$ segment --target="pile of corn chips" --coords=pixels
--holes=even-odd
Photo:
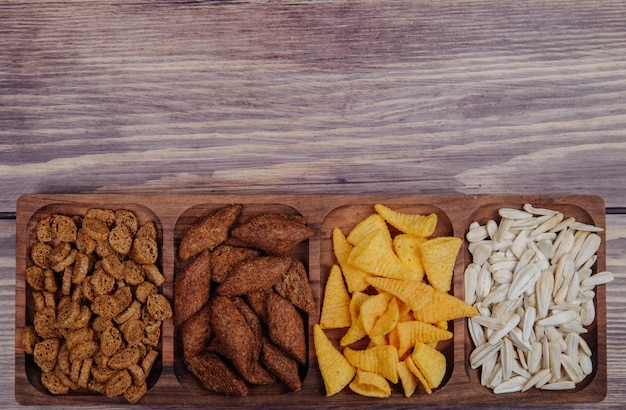
[[[437,214],[422,215],[400,212],[378,203],[374,213],[362,220],[345,236],[339,228],[334,229],[332,235],[334,253],[337,263],[332,266],[325,288],[320,323],[314,326],[314,345],[327,396],[331,396],[341,391],[347,386],[356,393],[370,397],[388,398],[392,393],[392,385],[400,383],[405,396],[410,398],[420,384],[428,395],[441,385],[446,373],[446,356],[437,349],[438,341],[451,339],[453,335],[448,329],[448,320],[477,315],[476,308],[449,294],[455,264],[462,242],[461,238],[434,235],[438,220]],[[339,342],[339,351],[323,329],[345,329]]]

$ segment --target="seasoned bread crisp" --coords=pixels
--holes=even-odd
[[[212,281],[218,283],[222,283],[225,279],[232,268],[240,262],[247,259],[260,255],[260,251],[252,248],[240,247],[223,244],[219,246],[212,251],[211,267],[212,273]]]
[[[303,320],[301,316],[290,302],[272,291],[268,296],[267,302],[268,328],[270,339],[292,357],[301,364],[306,364],[306,344]]]
[[[229,297],[223,296],[217,296],[213,301],[211,305],[210,312],[211,325],[216,338],[219,343],[222,347],[225,355],[229,358],[240,373],[248,373],[255,359],[255,348],[256,338],[245,318],[233,301]]]
[[[134,213],[128,210],[122,210],[124,209],[115,211],[115,220],[114,222],[115,226],[126,226],[130,232],[133,237],[138,230],[138,222],[136,217]]]
[[[212,329],[210,319],[209,305],[206,305],[189,319],[182,324],[181,333],[183,353],[183,357],[185,361],[199,354],[207,345],[212,335]]]
[[[123,224],[119,224],[114,226],[109,232],[108,236],[108,240],[114,250],[119,254],[124,255],[128,254],[131,248],[133,241],[133,234],[128,226]]]
[[[300,309],[309,314],[315,313],[315,305],[311,289],[309,285],[307,273],[303,263],[299,260],[294,258],[289,268],[276,284],[274,285],[274,289],[278,294],[287,299],[295,306]]]
[[[248,389],[244,381],[221,359],[214,353],[206,352],[193,357],[187,361],[188,369],[195,375],[205,388],[212,391],[228,395],[243,396],[247,396]]]
[[[175,324],[180,325],[190,318],[201,309],[208,300],[210,292],[211,274],[210,266],[211,254],[208,248],[199,255],[183,270],[176,275],[174,287],[174,314]]]
[[[36,242],[31,248],[30,256],[34,264],[40,267],[45,269],[50,268],[51,265],[48,259],[52,251],[52,247],[46,243],[42,242]]]
[[[213,213],[203,218],[199,221],[189,227],[182,238],[179,246],[178,255],[181,260],[187,260],[197,255],[206,249],[212,250],[226,240],[229,234],[231,228],[241,213],[242,205],[238,204],[234,204],[219,209]]]
[[[130,250],[130,257],[137,262],[141,264],[152,264],[156,263],[158,256],[158,245],[155,239],[146,236],[139,238],[135,237]]]
[[[268,213],[255,216],[239,226],[234,227],[231,233],[233,239],[246,243],[251,247],[263,250],[271,254],[278,255],[282,255],[286,254],[296,245],[301,242],[310,238],[314,235],[314,230],[305,224],[287,215],[279,214]]]
[[[261,362],[268,370],[289,387],[292,391],[297,392],[301,391],[302,387],[297,362],[269,340],[265,340],[263,344],[263,349],[261,355]]]
[[[78,230],[75,221],[71,217],[64,215],[53,215],[51,222],[51,231],[55,238],[63,242],[74,242],[76,239]]]
[[[232,296],[242,295],[258,291],[269,290],[283,275],[287,270],[291,264],[291,257],[259,256],[244,260],[234,267],[221,285],[217,289],[217,294]]]

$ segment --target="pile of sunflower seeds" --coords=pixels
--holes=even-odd
[[[561,212],[525,204],[522,209],[499,208],[500,223],[490,219],[484,226],[473,221],[466,236],[473,261],[465,269],[465,301],[478,309],[480,314],[468,320],[468,328],[475,347],[469,356],[472,369],[480,368],[480,383],[498,394],[534,389],[559,390],[572,389],[593,371],[590,347],[581,335],[587,332],[586,327],[595,321],[595,287],[613,281],[613,273],[606,271],[592,274],[602,238],[597,234],[604,229],[568,218]]]

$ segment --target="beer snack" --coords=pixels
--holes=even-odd
[[[316,326],[316,353],[328,395],[335,394],[347,385],[354,392],[365,396],[383,398],[392,395],[391,384],[401,384],[405,397],[411,397],[420,383],[428,395],[439,387],[446,373],[446,357],[436,349],[437,342],[453,338],[446,321],[478,314],[476,308],[447,293],[451,287],[453,271],[462,241],[458,238],[445,236],[433,237],[437,222],[437,214],[422,215],[402,213],[377,203],[374,208],[377,212],[366,217],[354,226],[346,237],[337,227],[332,231],[333,249],[337,263],[331,267],[323,296],[320,324]],[[324,330],[342,328],[346,328],[338,343],[342,351],[329,348]],[[329,370],[329,356],[340,362],[339,355],[351,365]]]
[[[176,337],[182,344],[182,357],[187,370],[207,389],[216,393],[246,396],[254,385],[283,385],[292,391],[301,391],[301,371],[307,360],[305,321],[306,315],[314,312],[315,306],[305,265],[290,252],[294,247],[311,236],[314,232],[300,215],[262,212],[247,217],[244,206],[236,204],[209,211],[209,216],[198,216],[184,232],[180,241],[175,274],[174,299],[181,302],[175,305]],[[211,245],[194,255],[185,249],[197,249],[202,247],[194,242],[211,235]],[[193,281],[195,289],[190,291],[184,283],[191,283],[187,278],[192,270],[201,280]],[[202,269],[194,269],[198,264],[202,258]],[[214,215],[229,215],[229,218],[218,218]],[[219,237],[207,233],[220,231]],[[215,379],[218,373],[224,380]],[[192,304],[194,312],[188,312]]]
[[[42,217],[36,225],[36,242],[32,245],[30,254],[33,265],[27,267],[24,274],[35,303],[34,321],[23,329],[23,340],[26,354],[33,354],[34,361],[41,370],[41,383],[51,393],[55,395],[88,390],[111,397],[122,396],[130,403],[136,403],[148,392],[147,379],[157,356],[162,322],[172,316],[171,304],[160,292],[161,281],[150,282],[151,278],[163,278],[157,266],[158,250],[155,225],[150,221],[140,227],[135,214],[127,210],[94,209],[88,209],[85,215],[54,215]],[[149,241],[149,258],[142,257],[146,252],[133,252],[135,242]],[[139,232],[154,232],[148,236],[136,237]]]

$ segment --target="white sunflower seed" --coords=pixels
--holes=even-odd
[[[474,369],[480,367],[489,357],[493,355],[497,355],[502,345],[502,340],[500,340],[494,344],[490,343],[485,343],[481,345],[474,349],[470,355],[470,366]]]
[[[601,242],[601,238],[598,234],[590,233],[586,238],[583,243],[580,249],[575,257],[575,264],[576,268],[579,268],[585,264],[591,257],[595,255],[600,246]]]
[[[481,241],[485,239],[489,236],[486,227],[482,225],[477,225],[479,226],[472,227],[468,232],[466,235],[466,239],[470,242],[476,242]]]
[[[476,315],[470,318],[470,321],[479,325],[483,327],[495,330],[499,330],[504,328],[506,322],[501,319],[495,317],[489,316]]]
[[[527,361],[528,367],[529,372],[533,374],[537,372],[541,368],[542,354],[542,343],[536,341],[531,344],[531,349],[528,353]]]
[[[573,222],[570,228],[581,231],[596,232],[600,232],[604,231],[604,229],[600,227],[594,225],[582,223],[583,222]]]
[[[533,214],[528,212],[512,208],[501,208],[498,210],[498,214],[503,218],[507,218],[516,220],[517,219],[525,219],[533,217]]]
[[[536,310],[534,306],[529,306],[525,311],[523,323],[523,332],[522,337],[524,341],[528,341],[532,332],[536,318]]]
[[[546,384],[541,387],[541,389],[546,390],[570,390],[575,388],[575,383],[572,381],[556,381],[558,382],[554,382]]]
[[[541,272],[536,285],[536,292],[537,314],[537,318],[546,318],[550,304],[554,287],[554,276],[550,270],[545,269],[541,271]]]
[[[540,234],[549,231],[559,224],[563,220],[564,216],[561,212],[555,214],[536,228],[531,232],[530,237],[535,237]]]
[[[515,327],[516,327],[520,320],[520,316],[514,312],[508,320],[503,328],[496,330],[488,337],[488,343],[491,344],[501,342],[501,339],[507,334]]]
[[[592,360],[590,356],[580,352],[578,356],[579,366],[580,364],[581,369],[585,375],[590,375],[593,371],[593,365]]]
[[[503,381],[508,381],[511,377],[514,358],[514,350],[511,341],[507,338],[503,338],[503,342],[500,354],[500,358],[502,366],[502,373]]]
[[[553,342],[549,342],[550,358],[549,356],[550,365],[550,369],[552,376],[551,381],[555,382],[562,378],[561,377],[562,372],[561,371],[562,367],[561,358],[561,348],[557,343]]]
[[[536,208],[531,204],[523,204],[523,208],[525,211],[535,215],[540,215],[544,216],[547,215],[551,216],[557,213],[558,211],[553,210],[545,208]]]
[[[591,286],[593,287],[605,284],[611,282],[614,278],[613,272],[608,271],[602,271],[604,272],[597,273],[582,281],[581,286]]]
[[[535,387],[539,381],[543,379],[547,379],[548,380],[551,378],[550,369],[541,369],[541,370],[535,373],[534,374],[531,378],[529,378],[525,385],[523,387],[521,391],[526,391],[533,387]]]
[[[538,321],[537,320],[537,325],[544,326],[559,326],[565,323],[569,322],[573,320],[578,316],[577,312],[568,310],[556,313]]]
[[[473,305],[476,300],[476,288],[478,277],[478,271],[475,266],[471,264],[465,269],[464,276],[464,299],[467,304]]]
[[[503,382],[494,387],[493,392],[496,394],[519,392],[527,382],[526,378],[522,376],[515,376],[506,381]]]

